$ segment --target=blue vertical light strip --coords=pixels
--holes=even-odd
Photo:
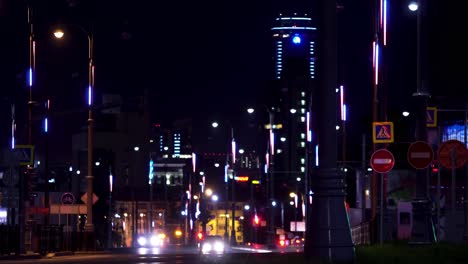
[[[150,159],[149,166],[149,184],[152,185],[152,180],[154,176],[154,163],[152,159]]]
[[[47,116],[44,120],[44,132],[47,133],[48,133],[48,120]]]
[[[32,67],[29,68],[28,77],[29,87],[32,87],[33,83],[33,72]]]
[[[386,46],[387,44],[387,0],[384,0],[383,7],[383,45]]]
[[[88,87],[88,106],[91,106],[92,104],[92,88],[90,84]]]
[[[311,41],[310,43],[310,47],[309,51],[310,55],[309,61],[310,59],[309,65],[310,63],[309,67],[310,75],[311,79],[314,79],[315,75],[315,69],[314,52],[314,41]]]
[[[345,103],[343,106],[343,121],[347,121],[347,106]]]
[[[16,127],[15,123],[15,119],[13,117],[11,125],[11,149],[14,149],[15,147],[15,125]]]

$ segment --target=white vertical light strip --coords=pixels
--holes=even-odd
[[[306,123],[307,142],[311,142],[312,140],[312,132],[310,128],[310,124],[311,120],[310,112],[307,112],[306,115],[307,120]]]
[[[236,143],[234,138],[233,138],[231,143],[232,159],[233,157],[232,163],[235,164],[236,162]]]
[[[195,174],[196,170],[196,154],[192,152],[192,165],[193,171]]]
[[[318,143],[315,147],[315,164],[317,168],[319,165],[319,146]]]
[[[276,44],[276,75],[277,79],[279,79],[281,78],[282,66],[283,57],[282,56],[283,52],[282,41],[277,41]]]
[[[229,167],[227,163],[224,167],[224,182],[227,183],[228,181],[228,167]]]
[[[341,120],[343,121],[345,120],[344,105],[344,86],[342,85],[340,85],[340,104]]]
[[[375,85],[378,85],[379,67],[379,46],[376,42],[375,47]]]
[[[274,135],[273,128],[270,128],[270,153],[273,157],[275,150],[274,152],[275,148],[275,139]]]

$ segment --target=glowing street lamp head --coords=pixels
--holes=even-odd
[[[247,112],[250,114],[254,113],[255,110],[253,108],[249,108],[248,107]]]
[[[294,37],[293,35],[292,42],[295,44],[300,44],[301,43],[301,39],[299,35],[295,35]]]
[[[55,29],[54,36],[58,39],[59,39],[63,38],[64,34],[63,30],[59,29],[57,29],[56,31]]]
[[[213,128],[216,128],[220,125],[216,122],[213,122],[212,125]]]
[[[419,7],[417,2],[412,1],[414,2],[410,2],[408,5],[409,10],[413,12],[417,11]]]

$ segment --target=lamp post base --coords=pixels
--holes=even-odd
[[[416,199],[412,201],[413,211],[413,220],[411,238],[408,243],[410,245],[426,245],[431,244],[437,240],[436,234],[434,234],[432,226],[430,202],[426,199]]]

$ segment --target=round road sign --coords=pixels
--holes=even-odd
[[[466,147],[463,143],[457,140],[449,140],[442,143],[439,148],[438,153],[438,158],[442,166],[449,169],[462,167],[466,162],[468,158],[468,155]],[[456,155],[452,158],[452,153]]]
[[[370,160],[370,164],[373,170],[379,173],[386,173],[390,171],[393,168],[395,161],[393,154],[389,151],[385,149],[379,149],[373,153]]]
[[[61,199],[62,204],[74,204],[75,202],[75,197],[72,193],[68,192],[66,192],[62,194]]]
[[[434,155],[432,148],[428,143],[421,141],[417,141],[413,143],[412,143],[408,149],[407,157],[408,161],[414,168],[419,169],[423,169],[428,167],[431,163],[433,161]]]

